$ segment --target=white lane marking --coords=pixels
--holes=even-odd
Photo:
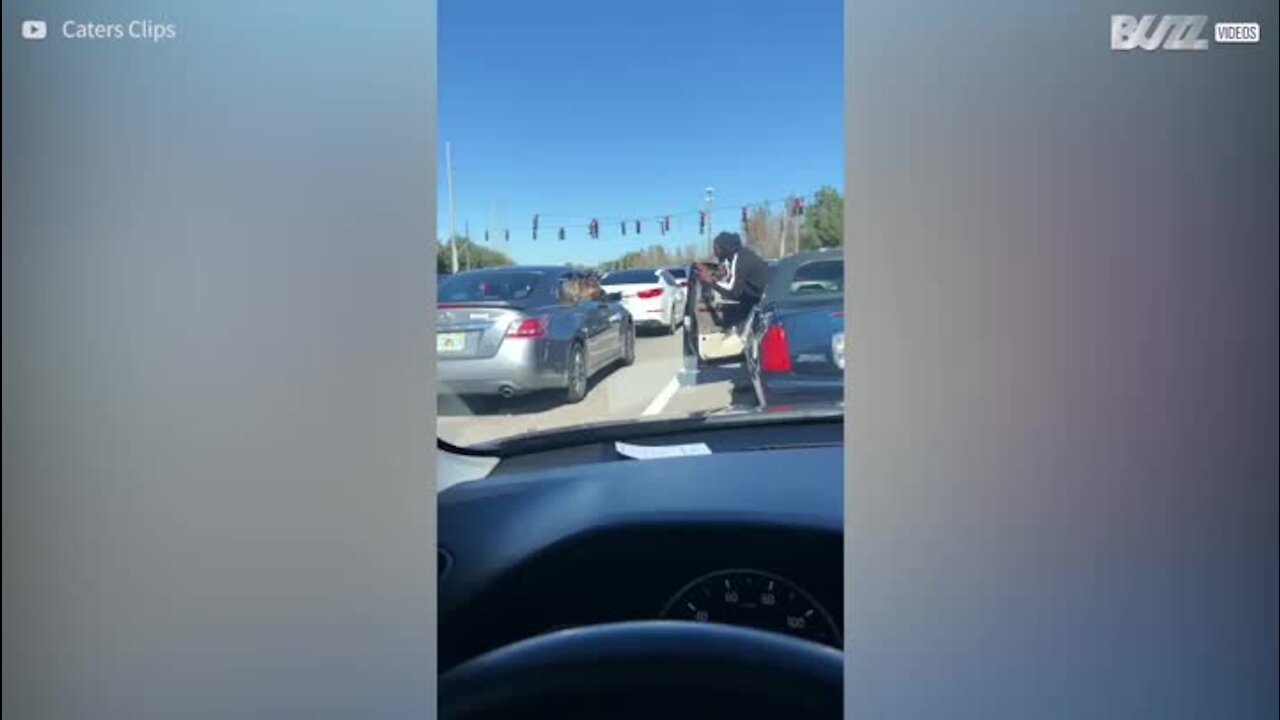
[[[680,385],[678,376],[674,376],[661,391],[645,409],[641,415],[648,416],[655,415],[661,412],[679,389]]]

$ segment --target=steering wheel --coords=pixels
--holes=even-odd
[[[843,656],[839,650],[781,634],[722,624],[669,621],[643,621],[597,625],[554,632],[504,646],[458,665],[439,677],[438,706],[441,720],[540,717],[700,717],[761,716],[780,711],[779,717],[839,718],[842,714]]]

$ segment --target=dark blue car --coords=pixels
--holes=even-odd
[[[772,268],[764,296],[750,319],[744,351],[748,374],[761,406],[816,402],[842,402],[844,394],[844,262],[841,248],[802,253],[780,260]]]

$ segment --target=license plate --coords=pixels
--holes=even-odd
[[[443,333],[437,335],[437,351],[442,353],[462,351],[465,347],[465,333]]]

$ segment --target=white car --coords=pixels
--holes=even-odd
[[[683,289],[687,289],[688,273],[688,266],[674,266],[672,267],[664,268],[675,280],[678,286]]]
[[[619,300],[631,315],[636,327],[657,327],[669,334],[682,324],[684,319],[685,290],[666,269],[629,269],[607,273],[601,280],[601,287],[607,293],[619,296]]]

